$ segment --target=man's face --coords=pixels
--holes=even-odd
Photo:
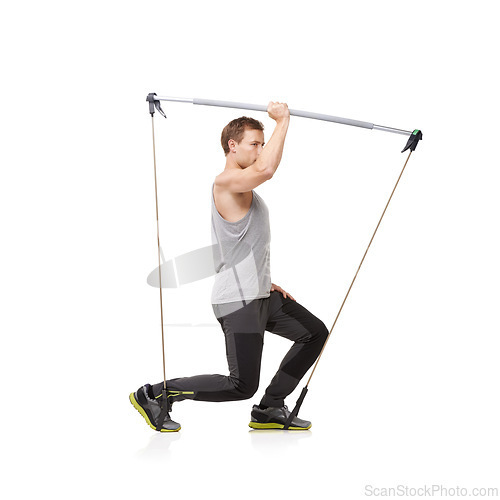
[[[246,129],[243,137],[240,143],[234,143],[233,149],[236,151],[235,156],[235,160],[238,165],[243,168],[247,168],[255,162],[262,151],[264,144],[264,135],[263,131],[259,130]]]

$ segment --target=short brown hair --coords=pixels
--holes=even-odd
[[[226,156],[229,152],[228,140],[233,139],[237,143],[241,142],[246,129],[264,131],[264,125],[259,121],[255,119],[244,116],[231,121],[225,126],[221,135],[221,144],[224,150]]]

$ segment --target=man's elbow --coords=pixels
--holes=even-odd
[[[267,169],[262,171],[261,170],[260,176],[262,180],[262,182],[265,182],[271,179],[272,179],[273,176],[275,172],[271,169]]]
[[[264,180],[268,180],[272,178],[274,174],[276,169],[271,165],[269,164],[259,164],[261,165],[256,165],[256,170],[260,173],[258,174],[266,179]]]

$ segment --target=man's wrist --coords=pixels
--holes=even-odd
[[[284,117],[280,117],[280,118],[276,120],[277,125],[281,125],[285,124],[288,125],[290,120],[290,116],[286,116]]]

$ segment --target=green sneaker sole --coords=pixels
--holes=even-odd
[[[284,425],[283,424],[273,423],[265,423],[251,422],[250,421],[249,426],[250,428],[263,430],[264,429],[283,429]],[[289,427],[288,430],[297,430],[297,431],[310,429],[312,425],[307,426],[309,427]]]

